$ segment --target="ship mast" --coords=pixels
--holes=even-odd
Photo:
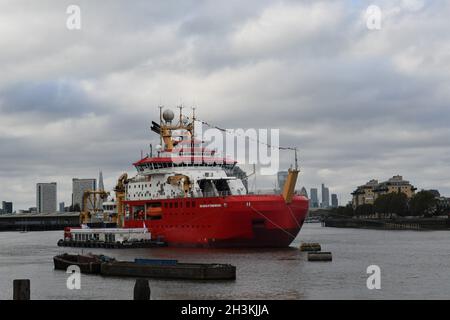
[[[172,120],[174,119],[174,114],[170,109],[166,109],[163,113],[161,105],[160,107],[160,132],[161,146],[163,146],[165,151],[171,151],[178,141],[173,139],[172,135],[172,131],[179,130],[185,130],[189,132],[192,138],[194,130],[194,121],[185,124],[183,121],[183,114],[182,112],[183,106],[181,105],[176,107],[180,109],[179,120],[177,124],[172,124]]]
[[[164,106],[160,105],[158,107],[160,111],[160,128],[161,128],[163,119],[162,118],[162,111],[163,107]],[[163,138],[161,133],[161,129],[160,131],[160,144],[162,148],[163,145]]]

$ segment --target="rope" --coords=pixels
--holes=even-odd
[[[290,206],[287,206],[290,212],[292,217],[296,223],[299,228],[301,228],[301,227],[293,212],[292,213],[292,208],[291,210]]]
[[[271,223],[284,232],[294,239],[296,237],[277,224],[272,220],[257,210],[251,206],[250,207],[251,209],[262,216],[266,219],[270,221]]]
[[[255,141],[260,144],[261,144],[273,149],[286,150],[291,150],[295,151],[298,149],[295,147],[275,146],[273,146],[270,144],[263,142],[261,142],[258,138],[256,139],[251,139],[253,138],[247,136],[248,139],[254,141]],[[216,126],[205,121],[196,119],[196,121],[198,121],[203,124],[211,128],[214,128],[218,130],[229,134],[233,134],[236,135],[236,133],[224,128],[218,127],[220,126]],[[188,118],[189,120],[189,117],[185,117]],[[243,135],[238,135],[241,136]]]

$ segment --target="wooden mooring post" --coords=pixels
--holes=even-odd
[[[149,283],[147,279],[136,279],[135,285],[134,288],[134,300],[150,300],[151,291],[149,285]]]
[[[28,279],[17,279],[13,280],[13,300],[30,300],[30,280]]]

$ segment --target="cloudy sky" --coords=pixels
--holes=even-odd
[[[435,188],[450,196],[450,32],[450,2],[437,0],[433,1],[271,1],[267,0],[189,1],[68,1],[0,0],[0,200],[13,200],[16,210],[35,206],[35,183],[54,181],[58,182],[58,200],[70,205],[72,177],[97,177],[99,169],[103,169],[106,187],[111,188],[117,176],[124,171],[133,172],[132,164],[156,137],[149,130],[150,121],[158,118],[157,106],[196,105],[198,117],[226,128],[279,128],[281,144],[299,147],[302,172],[298,186],[317,187],[323,182],[344,201],[349,200],[352,189],[372,178],[386,179],[395,174],[401,174],[419,188]],[[381,30],[369,30],[366,22],[366,8],[373,3],[382,11]],[[67,6],[75,4],[81,8],[81,30],[70,30],[66,28]],[[257,177],[261,187],[272,187],[275,177]],[[282,153],[282,166],[287,167],[292,161],[292,153]]]

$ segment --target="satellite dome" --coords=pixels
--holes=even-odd
[[[174,115],[173,111],[169,110],[171,109],[166,109],[163,113],[163,118],[166,122],[170,122],[174,119]]]

